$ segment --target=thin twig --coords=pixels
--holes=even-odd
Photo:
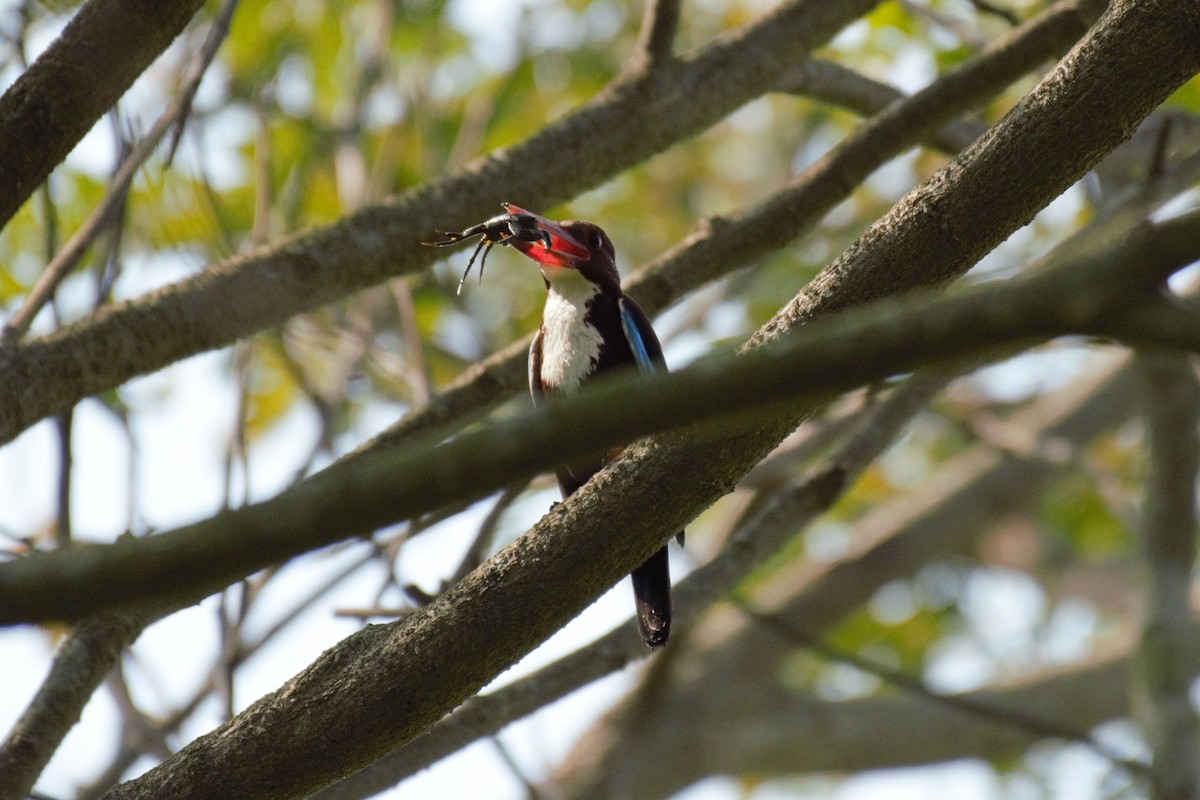
[[[260,344],[269,347],[274,356],[278,358],[288,376],[302,392],[319,420],[320,430],[307,456],[294,468],[292,483],[298,482],[311,473],[313,464],[322,453],[333,453],[335,430],[337,414],[336,402],[344,402],[345,396],[340,382],[338,386],[339,395],[332,401],[327,399],[321,389],[314,381],[303,364],[290,350],[288,344],[290,338],[284,330],[277,329],[259,337]]]
[[[203,77],[212,63],[221,45],[228,36],[233,16],[238,4],[238,0],[224,0],[211,25],[199,52],[199,56],[193,64],[189,74],[183,79],[183,88],[178,101],[179,110],[174,115],[174,127],[164,162],[168,168],[172,162],[192,109],[193,102]]]
[[[780,617],[754,609],[746,601],[734,599],[732,604],[748,617],[780,637],[814,652],[827,659],[847,664],[865,673],[873,675],[903,691],[934,703],[971,714],[979,718],[1019,729],[1039,738],[1054,737],[1082,744],[1104,758],[1136,775],[1146,775],[1149,765],[1125,757],[1085,732],[1059,722],[968,697],[942,694],[929,689],[918,679],[900,670],[894,669],[858,655],[836,648],[820,636],[806,629],[795,619],[784,620]]]
[[[74,409],[53,417],[58,441],[58,459],[56,523],[54,540],[56,547],[70,546],[72,539],[71,504],[71,488],[73,457],[72,448],[72,434],[74,418]]]
[[[525,788],[527,800],[547,800],[547,795],[540,791],[535,783],[531,780],[513,754],[498,736],[493,736],[491,741],[496,751],[514,777]]]
[[[1169,116],[1164,116],[1159,125],[1151,160],[1147,172],[1147,176],[1150,181],[1160,180],[1165,174],[1168,157],[1168,145],[1170,140],[1173,118]]]
[[[226,0],[224,5],[190,72],[183,94],[160,116],[148,134],[137,143],[117,171],[99,205],[48,265],[22,305],[7,322],[0,334],[0,344],[12,344],[25,335],[37,314],[51,298],[56,287],[77,264],[111,220],[122,204],[136,173],[166,135],[187,113],[197,87],[228,30],[228,19],[222,28],[220,24],[226,12],[231,14],[237,0]]]
[[[242,641],[237,650],[236,663],[241,663],[259,650],[318,601],[335,589],[358,570],[374,561],[376,555],[373,551],[365,554],[328,577],[317,586],[291,605],[291,609],[279,616],[274,623],[255,639]]]
[[[916,3],[911,0],[900,0],[900,5],[913,15],[944,29],[956,37],[965,44],[974,48],[979,48],[986,45],[986,39],[974,31],[970,25],[965,22]]]
[[[105,684],[121,716],[123,747],[128,749],[135,757],[150,756],[159,759],[166,759],[173,753],[166,736],[148,715],[140,709],[134,699],[127,679],[124,661],[133,660],[128,653],[124,659],[119,659],[106,677]],[[118,756],[117,763],[125,760]]]
[[[247,446],[246,429],[250,400],[249,375],[253,360],[252,344],[248,341],[241,341],[234,347],[234,374],[237,392],[237,399],[234,422],[234,428],[226,447],[224,467],[223,471],[224,477],[223,507],[229,509],[246,506],[250,501],[251,489],[249,456]],[[240,500],[234,498],[235,466],[240,466],[242,473],[242,488]]]
[[[1004,8],[987,0],[968,0],[972,5],[979,10],[984,13],[999,17],[1014,27],[1021,23],[1020,16],[1015,12],[1009,9]]]
[[[72,540],[71,511],[71,491],[73,454],[72,447],[72,436],[74,413],[73,407],[53,417],[57,437],[58,463],[54,543],[56,547],[69,546]],[[51,185],[48,180],[38,191],[44,219],[43,241],[46,260],[50,261],[59,244],[59,218],[53,199]],[[60,323],[57,302],[53,308],[56,324]]]

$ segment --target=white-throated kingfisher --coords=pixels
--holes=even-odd
[[[666,369],[662,348],[646,314],[621,288],[613,244],[601,228],[589,222],[573,220],[556,223],[509,204],[504,206],[528,233],[508,237],[503,240],[540,265],[547,292],[541,327],[534,338],[529,355],[529,381],[535,405],[546,396],[575,391],[587,381],[616,369],[635,368],[647,373]],[[663,547],[631,574],[641,637],[648,648],[655,649],[667,644],[671,620],[670,582],[667,547]],[[571,495],[620,452],[619,448],[608,455],[558,468],[556,474],[563,497]]]
[[[574,220],[556,223],[505,202],[506,213],[458,232],[436,231],[443,239],[424,243],[436,247],[452,246],[477,235],[481,237],[459,283],[460,290],[481,250],[480,278],[491,247],[499,243],[511,246],[539,264],[548,293],[541,326],[532,343],[529,358],[530,387],[535,405],[549,395],[574,392],[590,379],[614,370],[635,368],[648,373],[666,369],[661,346],[644,311],[621,290],[612,242],[596,224]],[[672,616],[667,548],[663,547],[631,574],[641,637],[650,650],[665,646]],[[619,447],[605,455],[560,467],[555,473],[564,498],[572,494],[622,451]],[[682,531],[676,537],[682,545]]]

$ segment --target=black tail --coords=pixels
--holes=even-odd
[[[667,550],[665,546],[631,574],[633,584],[640,632],[645,645],[652,650],[665,646],[669,635],[671,616],[670,576]]]

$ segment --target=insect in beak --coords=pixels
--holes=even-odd
[[[525,240],[516,239],[508,243],[539,264],[550,266],[573,267],[591,258],[591,252],[557,223],[510,204],[505,204],[510,213],[530,218],[540,234],[539,239]],[[538,241],[543,246],[539,248],[534,246]]]
[[[481,283],[488,253],[495,244],[540,243],[548,252],[553,244],[553,235],[541,229],[541,224],[548,221],[527,212],[512,204],[504,203],[504,207],[508,213],[497,216],[458,232],[435,230],[437,234],[445,238],[440,240],[421,243],[428,246],[443,247],[454,245],[475,236],[482,236],[469,259],[455,294],[460,294],[466,279],[476,259],[482,250],[483,257],[480,263],[479,278]]]

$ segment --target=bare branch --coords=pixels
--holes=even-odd
[[[853,111],[865,117],[882,113],[893,104],[911,101],[908,95],[889,85],[872,79],[832,62],[811,57],[795,64],[777,80],[778,90],[805,96]],[[923,138],[922,142],[946,153],[955,154],[967,147],[987,129],[983,124],[958,121],[949,123]],[[1063,39],[1057,43],[1064,49],[1084,32],[1082,21],[1076,16],[1077,31],[1073,36],[1070,30],[1070,17],[1063,18],[1052,11],[1032,22],[1025,32],[1022,48],[1036,52],[1043,43],[1028,34],[1063,19],[1068,23],[1063,29]],[[995,58],[1008,60],[1010,55],[980,54],[981,59]],[[911,123],[913,119],[902,117],[892,119],[892,124]],[[986,88],[981,83],[979,90]]]
[[[22,155],[0,160],[0,225],[6,224],[35,189],[97,121],[183,29],[202,4],[202,0],[89,0],[50,46],[0,98],[0,152]]]
[[[540,525],[438,599],[396,624],[367,629],[349,638],[282,689],[244,712],[225,729],[196,741],[175,758],[200,758],[215,770],[211,780],[231,780],[244,787],[251,776],[236,774],[234,762],[254,764],[254,779],[274,796],[290,796],[310,790],[321,776],[370,762],[423,730],[538,642],[661,544],[661,527],[680,511],[675,491],[661,494],[653,516],[610,508],[629,497],[611,486],[632,464],[626,456],[549,514]],[[238,542],[249,541],[256,557],[273,558],[281,539],[309,541],[313,522],[352,532],[367,509],[348,511],[345,499],[358,506],[362,497],[405,497],[405,478],[423,469],[415,462],[399,468],[392,459],[381,459],[370,473],[360,468],[352,481],[313,480],[296,514],[277,501],[226,514],[213,524],[182,533],[202,536],[208,548],[231,534]],[[473,491],[487,489],[469,471],[502,451],[465,435],[419,457],[427,471],[445,457],[449,471],[417,478],[417,495],[428,498],[465,477]],[[1024,324],[1044,319],[1066,290],[1048,287],[1041,279],[1027,279],[1027,294],[1000,304],[1027,312]],[[187,793],[173,778],[176,770],[166,764],[111,795],[115,798],[150,792]],[[181,537],[176,533],[125,544],[123,556],[153,546],[176,588],[187,584],[165,559],[176,558],[157,543]],[[813,330],[860,316],[878,321],[880,335],[896,340],[897,321],[872,308],[812,326]],[[551,443],[533,421],[514,420],[526,449],[543,455]],[[806,384],[802,363],[771,355],[770,373]],[[124,557],[120,576],[155,589],[163,578],[137,569]],[[23,566],[44,566],[57,553],[6,565],[3,577],[13,579]],[[924,332],[939,343],[961,339],[964,334],[933,325]],[[678,419],[681,406],[656,402],[635,404],[640,412],[652,407]],[[980,308],[971,307],[965,317],[977,328],[986,329],[989,321]],[[190,546],[187,570],[208,582],[196,553]],[[318,495],[331,488],[344,503],[336,510]],[[727,366],[720,369],[742,386],[749,385],[746,374]],[[856,362],[838,351],[835,356],[839,373]],[[1137,238],[1126,238],[1126,246],[1143,255],[1148,249]],[[776,348],[762,348],[733,362],[749,362]],[[405,708],[401,715],[377,715],[378,707]],[[104,596],[116,598],[123,590],[106,581]],[[900,336],[897,351],[912,351],[912,341]],[[620,383],[615,381],[588,394],[594,399]],[[579,535],[601,523],[606,535]],[[594,432],[611,427],[608,421],[583,427]],[[936,315],[926,303],[922,328]],[[587,440],[579,452],[595,450],[599,442]],[[420,658],[398,658],[391,653],[419,652]],[[686,397],[715,397],[715,393],[692,391]],[[76,585],[97,584],[74,573]],[[26,575],[21,587],[41,588]],[[894,369],[900,353],[892,352],[887,363]],[[351,707],[367,710],[366,717],[346,712]],[[830,351],[830,342],[817,338],[821,351]],[[514,460],[511,451],[501,457],[509,468]],[[554,605],[538,601],[548,595],[556,597]],[[53,573],[72,575],[56,563]],[[267,525],[280,527],[264,538]],[[271,721],[286,714],[286,725]],[[548,414],[568,404],[546,407]],[[523,471],[503,469],[507,477]],[[606,406],[621,405],[606,397]]]
[[[830,313],[851,302],[926,286],[938,286],[958,276],[1029,219],[1045,204],[1043,198],[1060,195],[1106,153],[1126,138],[1164,97],[1160,92],[1150,97],[1121,94],[1129,105],[1104,104],[1114,126],[1097,126],[1092,115],[1073,118],[1091,103],[1057,106],[1064,117],[1046,113],[1050,99],[1078,91],[1080,75],[1133,89],[1127,78],[1132,51],[1118,42],[1122,32],[1175,43],[1194,60],[1177,71],[1166,63],[1138,65],[1159,74],[1169,85],[1188,80],[1200,67],[1200,40],[1183,43],[1162,16],[1151,18],[1140,13],[1150,7],[1120,3],[1112,7],[1046,78],[997,124],[945,169],[906,196],[831,265],[821,272],[798,297],[755,337],[755,343],[770,340],[815,315]],[[1174,22],[1200,30],[1200,9],[1175,8]],[[1082,133],[1064,149],[1061,122]],[[949,239],[963,246],[947,249],[933,243]],[[1003,208],[1008,220],[997,219],[997,208]],[[862,291],[846,291],[852,285]]]
[[[58,285],[75,267],[96,239],[119,213],[125,202],[128,190],[138,170],[169,131],[180,128],[190,110],[192,100],[207,69],[228,32],[229,20],[237,0],[226,1],[191,69],[180,97],[161,115],[152,128],[128,154],[113,177],[102,200],[68,242],[49,263],[21,306],[6,323],[0,333],[0,347],[16,342],[27,332],[37,314],[50,299]]]
[[[1017,460],[979,444],[945,463],[917,494],[900,496],[877,506],[856,522],[853,548],[841,558],[828,562],[804,563],[785,570],[753,592],[752,599],[784,621],[794,621],[823,636],[888,581],[910,576],[933,558],[966,553],[996,519],[1034,496],[1054,470],[1043,461]],[[1133,379],[1125,358],[1115,365],[1019,413],[1013,422],[1045,441],[1063,440],[1080,445],[1117,426],[1133,411]],[[764,628],[730,621],[725,627],[733,626],[716,645],[691,652],[681,669],[690,673],[690,680],[671,683],[659,693],[665,703],[685,706],[737,682],[736,675],[782,675],[781,662],[794,651]],[[588,734],[558,772],[566,784],[603,784],[606,775],[622,774],[640,763],[668,757],[654,738],[646,738],[618,712]],[[476,698],[418,742],[399,751],[423,752],[444,736],[440,728],[453,729],[459,714],[471,714],[475,705],[493,698]],[[692,762],[692,770],[679,769],[675,779],[687,783],[710,774],[702,763]],[[787,508],[768,516],[787,526]],[[638,743],[631,749],[616,749],[613,744],[621,740]],[[633,756],[633,764],[626,766],[624,759]]]
[[[0,798],[21,798],[26,796],[69,730],[78,720],[85,705],[124,650],[136,639],[150,618],[145,613],[103,613],[82,621],[63,642],[48,676],[32,702],[0,747]]]
[[[880,164],[907,149],[965,110],[970,109],[1071,44],[1082,33],[1080,13],[1074,3],[1059,3],[1026,25],[1014,31],[907,100],[896,103],[855,130],[845,141],[762,204],[731,219],[708,219],[674,250],[657,259],[630,288],[642,306],[654,310],[661,308],[663,280],[686,274],[686,281],[703,281],[726,272],[729,261],[743,264],[766,255],[812,227]],[[825,283],[840,273],[857,288],[844,294],[845,298],[874,298],[914,288],[904,276],[913,274],[900,265],[928,259],[924,246],[913,241],[913,250],[891,252],[894,259],[880,259],[878,273],[861,263],[850,268],[851,251],[821,273],[801,298],[825,295]],[[987,163],[991,157],[1006,158],[1007,146],[985,146],[982,139],[971,150],[972,169],[951,165],[895,207],[893,213],[913,214],[913,206],[936,203],[934,196],[951,176],[991,181],[998,164]],[[879,222],[867,236],[890,236],[892,230],[917,238],[918,228]],[[999,138],[1016,135],[1015,109],[1004,122],[991,130],[987,136]],[[923,269],[918,286],[932,286],[955,275],[948,264],[942,278],[935,278],[938,268]],[[689,266],[685,273],[675,273],[670,262],[685,250]],[[991,248],[980,246],[971,258],[979,258]],[[969,229],[974,225],[960,217],[955,224]],[[990,194],[980,189],[981,206]],[[958,234],[968,238],[976,235],[965,230]]]
[[[659,705],[626,748],[625,772],[610,774],[608,782],[595,786],[573,786],[562,796],[575,800],[622,796],[621,790],[636,787],[636,797],[669,797],[707,775],[787,776],[858,771],[922,765],[966,758],[1006,760],[1018,757],[1038,738],[1027,731],[911,695],[879,696],[850,701],[827,701],[773,680],[746,680],[744,672],[739,680],[729,681],[720,692]],[[1128,713],[1128,660],[1118,657],[1103,657],[1077,667],[966,695],[963,702],[1003,708],[1013,714],[1034,715],[1046,722],[1091,727]],[[660,740],[662,747],[637,747]]]
[[[1137,659],[1134,687],[1145,700],[1142,718],[1153,756],[1154,797],[1164,800],[1186,800],[1200,796],[1200,735],[1189,692],[1197,671],[1195,637],[1190,600],[1192,576],[1197,554],[1197,529],[1195,513],[1197,471],[1200,466],[1200,441],[1196,438],[1200,417],[1200,387],[1187,354],[1164,351],[1139,353],[1136,362],[1144,408],[1149,463],[1141,535],[1146,567],[1145,585],[1146,617]]]
[[[1043,462],[1017,461],[980,446],[953,459],[930,482],[929,498],[902,498],[881,507],[859,526],[858,546],[842,559],[795,575],[796,595],[785,611],[788,619],[801,619],[821,631],[826,631],[885,581],[911,572],[938,552],[959,552],[993,520],[988,510],[1010,508],[1009,498],[1034,496],[1033,489],[1044,483],[1049,468]],[[381,791],[469,744],[601,677],[645,656],[631,621],[586,647],[510,686],[471,700],[420,738],[314,796],[313,800],[357,800]],[[1132,410],[1131,370],[1113,368],[1019,413],[1013,424],[1040,432],[1039,438],[1084,444],[1102,430],[1116,426]],[[782,535],[769,527],[757,530],[749,528],[733,537],[744,544],[723,551],[714,561],[684,579],[675,589],[683,626],[689,627],[704,614],[710,603],[739,581],[737,570],[723,574],[730,564],[748,557],[746,548],[761,545],[765,556]],[[773,671],[772,652],[782,653],[777,641],[760,629],[751,627],[721,643],[719,662],[708,650],[695,657],[699,664],[718,665],[694,687],[701,696],[731,682],[731,676]],[[782,505],[775,514],[761,514],[756,526],[771,520],[784,531],[799,530],[812,512],[804,513],[803,492],[816,492],[809,502],[818,510],[825,502],[815,500],[826,492],[819,482],[795,489],[792,509]],[[964,521],[956,510],[965,507],[978,511]],[[747,572],[760,563],[761,555],[742,563]],[[597,770],[611,774],[620,764],[608,768],[602,760]],[[1113,688],[1120,697],[1120,678]],[[650,747],[647,760],[655,760]]]
[[[342,768],[369,760],[381,749],[420,730],[547,633],[589,596],[643,559],[678,522],[721,493],[774,441],[787,422],[765,425],[725,451],[721,464],[710,458],[688,476],[689,488],[655,509],[664,519],[640,522],[605,543],[588,536],[601,521],[609,529],[616,500],[644,499],[647,481],[625,481],[628,493],[613,491],[642,455],[644,469],[689,456],[688,450],[677,443],[634,449],[572,500],[559,506],[535,532],[466,579],[460,587],[399,625],[364,631],[288,686],[279,706],[267,697],[216,737],[239,737],[239,756],[253,762],[276,797],[296,793],[307,777],[272,769],[272,754],[261,750],[266,738],[289,757],[288,770],[294,769],[296,756],[327,750]],[[962,270],[978,253],[972,235],[994,243],[1024,221],[1032,208],[1047,201],[1156,102],[1194,62],[1179,55],[1195,53],[1196,15],[1164,2],[1121,5],[1038,91],[995,133],[925,191],[914,193],[895,215],[896,232],[871,234],[847,262],[887,258],[887,245],[899,245],[905,259],[891,265],[898,274],[883,291],[942,280]],[[1037,185],[999,180],[995,170],[1004,159],[986,150],[1019,140],[1016,127],[1032,145],[1055,151],[1034,165],[1047,173]],[[367,708],[374,713],[383,703],[404,713],[359,719],[353,736],[335,736],[322,712]],[[581,581],[559,609],[532,602],[544,595],[552,575]],[[854,283],[847,275],[817,285],[831,293],[812,309],[856,302],[844,294]],[[1070,155],[1050,146],[1047,127],[1068,123],[1078,134]],[[479,631],[494,629],[501,618],[510,641],[499,642],[495,652],[479,647]],[[1032,303],[1026,326],[1052,309],[1068,291]],[[961,196],[973,190],[988,195],[990,214],[955,214],[960,202],[972,212],[984,199]],[[370,670],[382,661],[394,670],[385,688],[372,685]],[[563,558],[569,549],[589,561],[585,575]],[[1121,75],[1150,76],[1147,84],[1134,84],[1108,72],[1106,64],[1121,69]],[[918,336],[946,333],[919,316]],[[249,530],[272,523],[264,516],[240,519]],[[1100,97],[1088,89],[1107,76],[1111,90]],[[1063,115],[1048,112],[1047,93],[1063,103]],[[768,334],[792,327],[798,318],[785,316]],[[359,486],[366,496],[377,497],[384,483]],[[138,784],[146,788],[170,769],[154,771]],[[211,738],[197,742],[181,759],[214,744]],[[575,529],[568,548],[561,532],[568,522]],[[1080,67],[1089,80],[1070,80],[1073,67]],[[1096,299],[1081,287],[1071,286],[1086,303]],[[318,525],[337,525],[332,516],[321,519],[317,506]],[[691,443],[701,455],[712,442]],[[388,469],[387,481],[394,484],[399,471]],[[303,516],[289,520],[303,533]],[[1072,304],[1068,316],[1088,315]],[[291,724],[270,724],[283,713]],[[218,774],[223,766],[218,760],[209,762]],[[238,522],[238,514],[230,514],[222,522]],[[333,691],[324,679],[337,675]],[[909,332],[893,325],[888,334]],[[652,487],[661,500],[662,482]],[[776,370],[794,365],[781,359]],[[515,560],[522,552],[535,558]],[[786,377],[804,377],[802,369]],[[430,663],[430,654],[446,662]],[[930,235],[940,222],[940,236]]]
[[[1121,316],[1121,309],[1146,297],[1171,272],[1200,257],[1200,212],[1153,225],[1114,221],[1107,230],[1092,232],[1087,251],[1066,253],[1058,264],[1010,281],[978,286],[952,297],[908,296],[848,311],[806,326],[803,336],[789,337],[734,357],[702,362],[671,374],[613,377],[587,392],[488,425],[443,443],[438,439],[349,459],[271,499],[165,534],[64,552],[39,554],[0,565],[0,623],[77,617],[114,604],[212,591],[282,559],[454,502],[477,497],[558,464],[637,437],[706,420],[725,420],[752,407],[776,412],[805,403],[812,407],[843,391],[930,363],[953,362],[980,352],[1079,331],[1109,333],[1106,323]],[[689,469],[687,486],[604,517],[605,534],[593,537],[599,547],[635,560],[638,536],[657,536],[657,528],[639,509],[654,508],[656,521],[682,527],[705,505],[692,505],[714,487],[694,484],[698,469]],[[635,466],[639,458],[623,456],[581,495],[599,499],[603,486]],[[545,518],[552,522],[570,508],[572,519],[587,503],[571,500]],[[620,517],[629,549],[618,548],[611,528]],[[682,437],[690,446],[713,446],[711,435]],[[659,481],[642,482],[642,488],[661,489]]]
[[[998,17],[1006,21],[1011,25],[1016,26],[1020,24],[1020,18],[1015,12],[988,1],[990,0],[970,0],[971,4],[981,11]]]
[[[942,693],[931,690],[918,678],[850,652],[833,647],[808,626],[795,619],[785,622],[779,617],[759,611],[741,602],[736,602],[737,608],[755,622],[790,643],[810,650],[825,659],[845,663],[861,671],[878,677],[901,691],[932,704],[978,717],[981,721],[1009,727],[1032,738],[1057,738],[1081,744],[1104,758],[1136,775],[1148,773],[1148,765],[1126,758],[1094,738],[1084,729],[1048,718],[1035,709],[1015,709],[977,698]]]
[[[803,483],[775,496],[769,507],[739,528],[717,558],[690,574],[674,588],[678,629],[692,626],[712,603],[730,592],[795,534],[832,505],[866,467],[943,386],[943,379],[918,378],[908,381],[862,419],[851,436]],[[455,714],[434,726],[429,734],[318,793],[312,800],[347,800],[369,796],[483,736],[496,733],[506,723],[519,718],[581,686],[646,655],[634,631],[636,622],[632,619],[598,641],[551,664],[513,686],[473,699]]]
[[[691,290],[764,256],[807,232],[850,193],[857,184],[878,167],[921,140],[922,135],[964,111],[977,106],[1043,60],[1069,46],[1085,29],[1075,3],[1060,3],[912,97],[899,102],[878,117],[867,122],[821,160],[758,206],[734,216],[704,219],[685,240],[631,276],[626,288],[649,313],[655,314]],[[364,452],[379,446],[390,446],[415,434],[486,409],[525,386],[526,358],[530,339],[526,337],[474,365],[427,406],[412,413],[357,452]],[[792,86],[803,79],[791,68],[780,76],[780,82]]]
[[[449,579],[445,583],[446,587],[453,584],[464,578],[484,561],[490,548],[503,513],[516,501],[529,485],[529,481],[523,481],[504,488],[500,495],[480,526],[475,537],[460,561],[459,565]]]
[[[195,276],[131,302],[108,307],[52,335],[0,351],[0,443],[39,419],[69,407],[80,399],[199,352],[218,347],[386,279],[426,268],[438,255],[419,243],[432,229],[492,215],[498,203],[509,198],[534,209],[563,201],[709,126],[757,95],[788,62],[819,46],[880,0],[849,0],[834,5],[820,0],[793,0],[719,39],[697,54],[647,76],[620,77],[590,103],[522,143],[468,166],[461,173],[375,206],[367,207],[329,226],[298,235],[210,266]]]
[[[168,165],[172,162],[191,113],[192,105],[204,74],[208,71],[221,45],[228,36],[234,13],[238,4],[238,0],[223,0],[221,5],[188,74],[184,80],[179,101],[180,110],[176,116],[174,129],[165,161]]]

